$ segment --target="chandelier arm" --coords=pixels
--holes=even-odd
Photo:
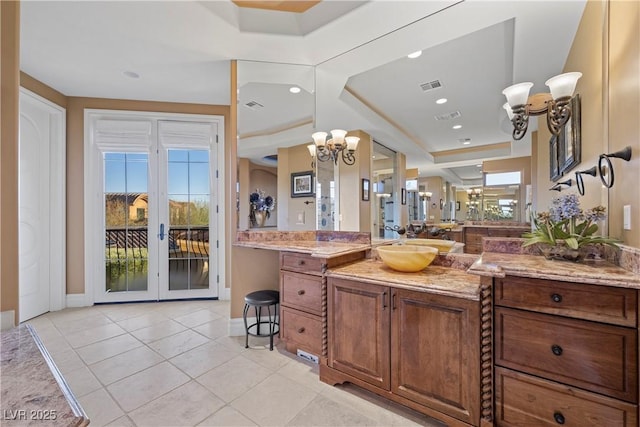
[[[322,162],[330,160],[331,158],[330,152],[328,150],[324,149],[325,150],[318,150],[316,154],[316,156],[317,160],[322,161]]]
[[[514,128],[512,135],[515,140],[519,140],[523,138],[527,131],[528,127],[529,118],[529,114],[527,106],[523,105],[513,108],[513,114],[512,123]]]
[[[356,161],[355,155],[354,155],[352,150],[342,150],[342,158],[343,162],[347,165],[351,165],[355,164],[355,159]]]
[[[550,131],[555,135],[559,135],[562,129],[571,117],[571,108],[569,103],[571,96],[558,99],[557,101],[549,101],[547,105],[547,125]]]

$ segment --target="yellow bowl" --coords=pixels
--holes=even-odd
[[[438,253],[437,249],[432,247],[426,246],[396,245],[390,246],[381,246],[377,248],[378,253],[383,262],[389,267],[395,270],[403,272],[417,272],[422,270],[432,263]]]
[[[436,248],[439,252],[444,253],[448,253],[452,249],[456,242],[452,240],[434,239],[427,239],[417,238],[415,239],[407,239],[404,243],[405,245],[424,246],[432,247]]]
[[[457,223],[441,223],[436,225],[438,226],[436,227],[443,229],[453,229],[457,227]]]

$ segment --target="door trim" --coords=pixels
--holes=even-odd
[[[66,308],[66,109],[23,87],[20,87],[20,96],[29,98],[42,104],[49,110],[51,125],[50,133],[51,139],[49,162],[50,166],[49,185],[50,198],[49,207],[50,242],[49,246],[50,268],[49,276],[50,282],[49,311],[57,311]]]
[[[224,268],[226,264],[224,260],[225,251],[221,248],[225,248],[224,221],[226,214],[224,179],[225,174],[224,165],[224,145],[225,141],[224,116],[216,115],[153,112],[147,111],[111,110],[103,109],[84,109],[84,249],[85,306],[92,306],[95,301],[95,290],[92,284],[96,283],[97,276],[103,273],[94,268],[95,255],[92,251],[98,248],[92,219],[100,216],[96,209],[92,191],[95,186],[95,180],[101,178],[96,176],[95,169],[91,167],[95,162],[91,129],[91,121],[93,117],[107,117],[131,119],[145,119],[157,122],[163,120],[196,121],[194,122],[211,121],[216,123],[218,131],[218,140],[215,148],[218,164],[210,166],[216,169],[218,178],[211,190],[217,192],[217,217],[215,225],[218,231],[219,250],[217,259],[219,280],[214,283],[218,287],[217,295],[221,295],[221,290],[226,282]]]

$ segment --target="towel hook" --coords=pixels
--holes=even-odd
[[[556,183],[556,184],[548,190],[553,191],[558,191],[558,192],[562,191],[562,186],[564,186],[571,187],[573,182],[572,179],[568,179],[568,180]]]

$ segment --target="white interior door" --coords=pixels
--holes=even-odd
[[[63,170],[59,163],[64,160],[58,156],[64,148],[63,139],[64,110],[54,106],[22,89],[20,94],[19,179],[19,321],[24,321],[49,311],[63,309],[64,279],[64,220],[63,216],[64,188]]]
[[[94,297],[94,302],[140,301],[149,300],[217,297],[217,238],[212,239],[216,247],[209,244],[209,238],[217,235],[217,213],[214,181],[217,161],[216,141],[217,127],[214,122],[204,123],[146,118],[142,120],[99,118],[92,121],[93,162],[95,169],[94,207],[99,214],[100,221],[93,221],[93,260],[97,266],[94,271],[97,281]]]

